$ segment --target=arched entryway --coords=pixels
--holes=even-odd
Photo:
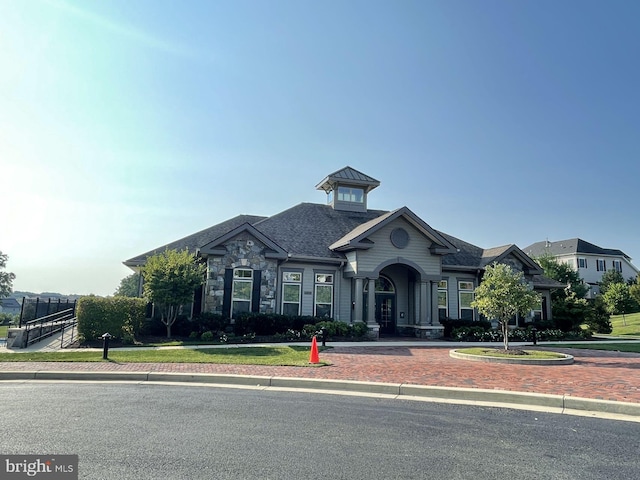
[[[365,310],[368,303],[367,299],[369,294],[369,285],[375,282],[375,320],[380,326],[379,334],[384,335],[394,335],[396,332],[396,310],[397,306],[396,295],[396,289],[394,283],[387,276],[381,275],[374,281],[370,281],[366,284],[364,289],[365,301]]]

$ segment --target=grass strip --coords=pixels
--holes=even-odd
[[[119,363],[199,363],[286,366],[322,366],[331,364],[322,360],[319,364],[308,364],[310,353],[308,347],[294,346],[279,346],[275,347],[253,347],[197,349],[137,350],[120,351],[115,349],[109,350],[108,361]],[[0,353],[0,362],[103,362],[102,351],[72,352],[52,352]]]
[[[559,348],[584,349],[612,351],[635,353],[640,353],[640,343],[621,342],[619,343],[610,343],[606,344],[594,343],[578,343],[556,344],[545,344],[544,347]]]

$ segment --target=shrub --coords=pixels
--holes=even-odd
[[[135,336],[139,335],[144,324],[146,305],[146,301],[138,298],[120,297],[103,298],[92,296],[79,298],[77,305],[78,331],[82,341],[93,341],[105,333],[111,334],[115,339],[125,342],[133,343]]]
[[[439,322],[444,326],[443,336],[446,338],[453,338],[453,329],[458,329],[464,327],[478,327],[484,330],[490,330],[492,327],[490,321],[486,320],[470,320],[448,319],[444,319]]]
[[[201,336],[201,340],[207,342],[212,342],[215,337],[214,333],[211,331],[205,331]]]

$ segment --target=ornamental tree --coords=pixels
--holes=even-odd
[[[525,314],[534,308],[540,301],[540,296],[525,283],[523,273],[515,270],[509,265],[498,263],[494,263],[486,267],[482,283],[475,290],[475,300],[471,303],[472,307],[477,308],[479,312],[489,319],[494,319],[498,321],[504,338],[504,349],[508,351],[508,340],[509,320],[517,314]]]
[[[609,285],[607,290],[603,297],[607,310],[614,315],[622,314],[623,320],[623,325],[626,325],[626,321],[625,314],[630,312],[634,306],[634,300],[629,291],[629,286],[625,283],[614,283]]]
[[[143,278],[143,296],[149,301],[154,303],[161,313],[161,321],[167,328],[167,338],[171,338],[171,328],[177,317],[181,306],[192,302],[195,288],[203,284],[206,267],[201,264],[197,263],[195,256],[186,250],[181,251],[169,250],[149,257],[141,271]]]
[[[0,298],[6,297],[10,295],[12,291],[12,283],[15,278],[15,274],[10,272],[3,271],[6,267],[8,255],[4,254],[0,250]]]

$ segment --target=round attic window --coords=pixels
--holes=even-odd
[[[396,248],[403,249],[408,246],[409,242],[409,235],[407,231],[402,228],[396,228],[391,232],[390,237],[391,242]]]

